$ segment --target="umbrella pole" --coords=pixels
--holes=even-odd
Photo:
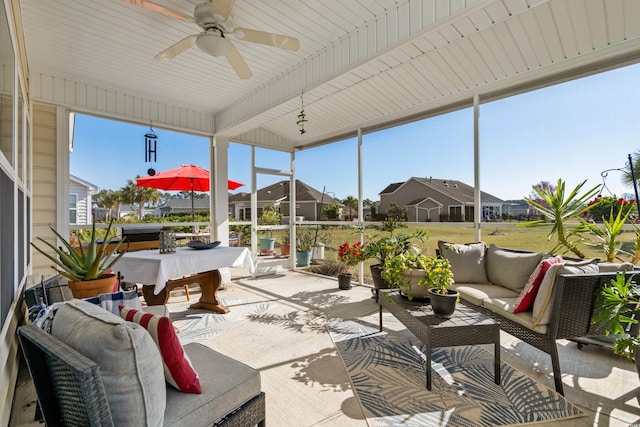
[[[195,221],[194,202],[194,189],[193,178],[191,178],[191,210],[192,222]],[[193,226],[194,228],[195,230],[195,226]]]

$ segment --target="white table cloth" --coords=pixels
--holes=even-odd
[[[167,280],[180,278],[192,274],[214,270],[226,267],[234,267],[247,268],[252,275],[254,271],[254,265],[249,249],[242,247],[219,247],[203,250],[197,250],[185,247],[177,248],[175,253],[161,255],[157,249],[132,252],[127,253],[114,265],[113,270],[120,273],[125,281],[139,283],[147,285],[155,285],[154,294],[159,294],[165,286]]]

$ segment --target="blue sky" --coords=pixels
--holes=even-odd
[[[640,150],[640,66],[638,64],[482,105],[480,112],[481,190],[503,199],[519,199],[529,195],[532,186],[543,180],[555,183],[561,177],[571,189],[586,178],[585,190],[602,184],[601,171],[624,167],[628,155]],[[378,194],[390,183],[407,181],[411,176],[458,180],[473,185],[473,113],[471,108],[363,136],[363,165],[364,198],[379,200]],[[78,114],[76,120],[73,152],[70,158],[71,173],[102,188],[119,189],[138,175],[145,176],[150,165],[159,171],[189,163],[209,168],[208,139],[154,128],[158,138],[158,161],[153,165],[144,162],[144,136],[150,126],[140,126]],[[296,153],[296,177],[317,189],[333,193],[339,198],[358,195],[356,137],[325,146]],[[229,152],[229,177],[246,185],[235,191],[250,191],[251,176],[250,147],[231,142]],[[289,169],[289,154],[261,149],[256,149],[256,166],[279,169]],[[632,189],[621,184],[623,174],[614,170],[608,176],[603,195],[633,193]],[[279,181],[282,177],[258,176],[258,188]]]

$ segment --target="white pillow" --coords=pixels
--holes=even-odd
[[[600,273],[596,259],[577,262],[564,261],[560,263],[552,265],[547,272],[540,285],[532,310],[532,329],[539,325],[545,325],[549,323],[551,315],[553,311],[553,292],[557,276],[565,274],[589,274]]]

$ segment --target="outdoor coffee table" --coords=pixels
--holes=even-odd
[[[382,314],[383,308],[388,310],[392,314],[413,334],[426,346],[426,389],[431,390],[432,377],[431,368],[431,348],[485,344],[494,343],[495,383],[499,385],[501,380],[500,365],[500,324],[496,321],[487,317],[460,303],[456,304],[456,310],[450,319],[443,319],[435,316],[431,307],[427,302],[414,300],[410,301],[396,290],[390,291],[381,291],[378,299],[380,331],[382,332]]]

